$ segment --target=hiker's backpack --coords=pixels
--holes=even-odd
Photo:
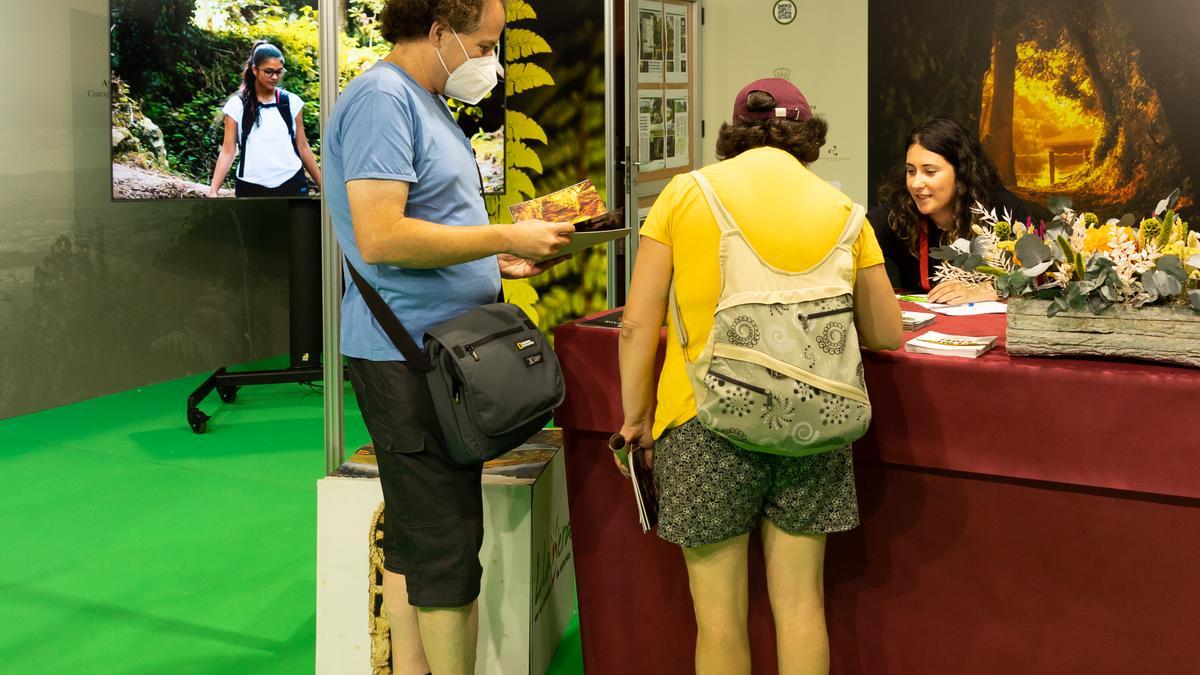
[[[871,415],[854,319],[853,283],[855,266],[852,247],[865,221],[863,208],[855,203],[834,248],[814,267],[794,274],[772,267],[759,256],[699,170],[690,173],[702,191],[720,229],[721,291],[714,315],[713,328],[696,362],[688,359],[686,331],[672,285],[669,297],[678,337],[697,404],[697,417],[702,425],[743,449],[789,456],[803,456],[841,448],[865,434]]]
[[[246,148],[252,128],[257,124],[264,107],[276,107],[283,118],[288,132],[293,150],[299,158],[299,151],[296,147],[294,121],[290,107],[290,98],[285,91],[277,87],[275,91],[275,104],[264,104],[260,103],[254,107],[254,114],[251,114],[251,109],[245,96],[243,99],[243,111],[240,129],[240,155],[238,171],[238,179],[243,178],[246,161]]]

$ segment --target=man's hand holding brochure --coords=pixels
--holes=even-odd
[[[589,178],[579,183],[547,195],[513,205],[509,207],[513,221],[538,220],[553,222],[571,222],[575,227],[575,232],[570,236],[571,242],[557,252],[556,256],[569,255],[595,245],[620,238],[628,234],[629,228],[623,226],[623,208],[608,212],[603,201]]]

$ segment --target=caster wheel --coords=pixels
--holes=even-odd
[[[207,426],[207,421],[211,418],[200,409],[190,409],[187,414],[189,426],[195,434],[204,434]]]
[[[234,386],[222,386],[217,388],[217,392],[221,401],[225,403],[233,403],[237,398],[238,387]]]

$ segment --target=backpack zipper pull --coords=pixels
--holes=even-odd
[[[480,357],[473,346],[468,346],[467,349],[468,352],[476,362],[480,362]]]

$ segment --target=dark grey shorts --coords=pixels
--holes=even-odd
[[[406,576],[410,604],[419,607],[458,607],[470,604],[479,595],[482,570],[478,555],[483,541],[482,465],[463,467],[448,459],[425,377],[402,362],[376,362],[350,358],[348,362],[352,381],[362,415],[374,443],[384,497],[383,548],[385,569]]]
[[[752,531],[765,516],[790,535],[826,533],[853,529],[859,522],[850,447],[805,457],[785,457],[742,450],[712,432],[693,419],[667,432],[655,443],[654,476],[659,492],[659,537],[687,548],[716,543]]]

